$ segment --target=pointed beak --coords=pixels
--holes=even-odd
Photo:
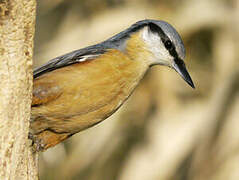
[[[176,60],[175,58],[173,65],[172,65],[175,71],[180,74],[181,77],[193,88],[195,88],[194,84],[186,68],[185,64],[182,59],[177,58]]]

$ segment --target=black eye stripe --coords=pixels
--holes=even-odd
[[[159,26],[153,23],[149,23],[148,25],[151,31],[158,34],[160,36],[163,43],[165,47],[173,57],[178,58],[178,54],[177,53],[174,45],[169,38]]]
[[[178,58],[178,55],[174,46],[173,46],[169,49],[168,50],[170,54],[171,55],[175,58]]]
[[[151,31],[155,33],[159,34],[159,35],[162,39],[163,41],[169,39],[167,36],[159,26],[153,23],[149,23],[149,25],[148,25]]]

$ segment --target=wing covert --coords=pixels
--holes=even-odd
[[[45,64],[35,69],[34,68],[33,76],[34,74],[34,78],[36,78],[40,76],[45,73],[52,71],[59,68],[67,66],[73,64],[83,62],[87,60],[91,60],[105,53],[106,52],[106,48],[103,45],[99,44],[97,45],[91,46],[83,49],[77,50],[55,58],[49,61]]]

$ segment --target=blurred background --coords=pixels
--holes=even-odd
[[[40,180],[182,180],[239,180],[239,74],[239,0],[233,0],[98,0],[40,0],[38,6],[37,21],[35,43],[35,67],[55,57],[80,48],[100,42],[123,30],[140,19],[159,19],[167,21],[175,27],[181,35],[185,44],[187,53],[186,58],[186,64],[196,86],[195,90],[191,89],[172,69],[158,66],[151,68],[137,89],[122,108],[107,120],[92,128],[79,133],[66,141],[40,155]]]

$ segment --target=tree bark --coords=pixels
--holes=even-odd
[[[0,0],[0,179],[9,179],[13,180],[28,179],[38,179],[38,159],[37,154],[32,153],[29,140],[28,139],[29,123],[31,107],[32,85],[32,64],[33,44],[33,40],[35,28],[36,4],[36,0]]]

